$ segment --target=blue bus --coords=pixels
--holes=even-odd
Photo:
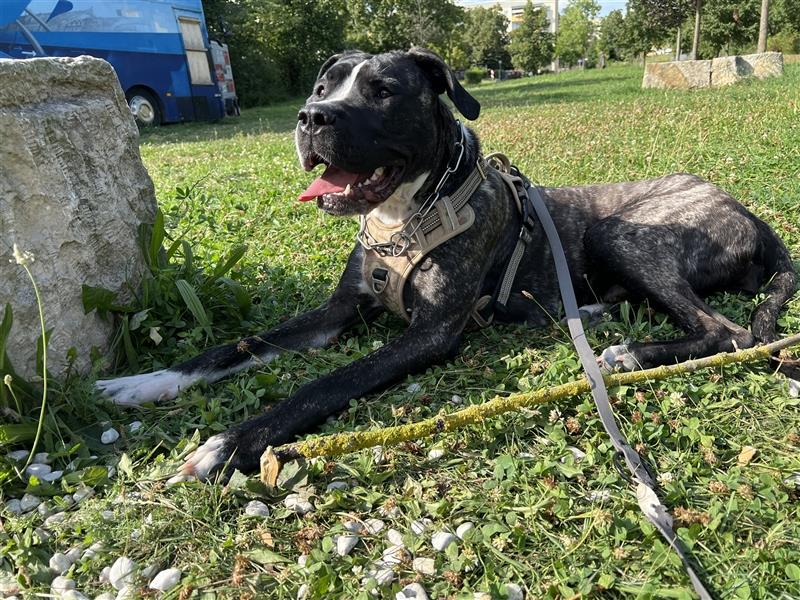
[[[38,56],[76,56],[87,54],[107,60],[114,68],[135,118],[142,127],[174,122],[221,119],[226,112],[211,57],[209,40],[201,0],[0,0],[0,57],[27,58]]]

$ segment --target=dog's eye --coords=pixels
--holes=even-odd
[[[387,88],[383,87],[385,88],[381,88],[378,92],[378,97],[382,99],[385,99],[390,97],[393,95],[391,91]]]
[[[325,89],[324,85],[319,85],[316,90],[316,95],[320,97],[324,96],[325,90]]]

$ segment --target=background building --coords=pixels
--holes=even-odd
[[[479,6],[489,8],[498,5],[509,20],[509,32],[517,28],[522,18],[523,11],[526,5],[526,0],[457,0],[455,3],[468,9]],[[558,0],[532,0],[532,4],[536,7],[540,7],[545,10],[546,15],[549,25],[548,30],[553,33],[556,33],[558,29]]]

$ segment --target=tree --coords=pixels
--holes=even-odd
[[[547,20],[545,11],[540,7],[534,7],[530,0],[528,0],[524,9],[520,26],[511,33],[511,40],[509,49],[514,67],[521,70],[534,73],[552,61],[554,46],[554,36],[548,29],[549,24]]]
[[[666,38],[669,31],[676,31],[677,35],[676,46],[676,60],[680,60],[681,32],[681,26],[690,13],[694,5],[692,0],[631,0],[627,6],[637,11],[637,17],[646,22],[646,27],[648,31],[648,36],[652,42],[659,41],[659,38]]]
[[[762,0],[761,7],[758,44],[757,47],[757,52],[762,53],[766,51],[768,31],[769,9],[769,0]]]
[[[599,40],[598,43],[599,49],[605,53],[606,57],[611,60],[621,60],[624,56],[623,50],[625,43],[625,23],[624,16],[621,10],[613,10],[603,20],[600,26]]]
[[[491,68],[500,68],[501,64],[510,65],[511,61],[508,51],[508,20],[498,6],[490,8],[477,7],[468,11],[463,37],[470,63],[474,65],[487,66]]]
[[[588,56],[594,32],[593,20],[599,12],[600,6],[593,0],[574,0],[566,9],[559,19],[559,31],[556,39],[555,52],[561,61],[570,65],[576,64],[578,60]]]
[[[756,38],[759,24],[760,0],[714,0],[706,2],[703,13],[704,33],[704,51],[713,56],[718,56],[724,51],[730,53],[751,45]]]
[[[415,45],[421,45],[441,51],[447,47],[454,30],[464,22],[464,9],[454,4],[449,0],[402,0],[398,1],[380,0],[345,0],[348,20],[347,29],[347,42],[348,46],[375,53],[399,49],[406,49]]]

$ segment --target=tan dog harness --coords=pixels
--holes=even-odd
[[[408,221],[388,226],[375,216],[363,216],[359,238],[365,250],[362,272],[365,283],[387,309],[410,322],[411,309],[405,307],[404,292],[409,276],[431,250],[468,229],[473,225],[475,218],[474,211],[468,202],[471,196],[486,179],[486,164],[481,156],[473,170],[462,185],[451,196],[438,196],[424,215],[417,213]]]

